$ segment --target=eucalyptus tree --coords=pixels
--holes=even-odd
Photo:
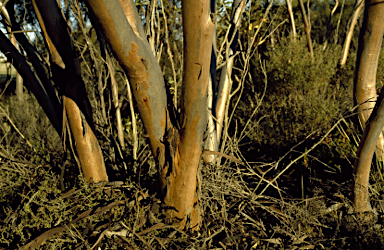
[[[364,5],[364,1],[362,0],[357,0],[354,7],[352,15],[349,22],[349,26],[347,32],[346,38],[344,42],[343,47],[342,56],[340,62],[341,67],[343,67],[346,63],[350,47],[351,42],[353,37],[354,30],[360,15],[361,10]]]
[[[370,171],[373,155],[378,146],[378,139],[382,136],[382,132],[384,125],[384,91],[381,91],[379,98],[376,97],[376,76],[379,56],[382,44],[382,39],[384,32],[384,3],[376,0],[366,0],[365,7],[363,24],[359,39],[359,45],[357,57],[354,82],[355,84],[355,95],[356,101],[359,105],[359,115],[360,121],[365,129],[357,153],[354,169],[354,203],[356,212],[366,212],[371,210],[368,191]]]
[[[226,46],[227,50],[226,65],[222,71],[220,81],[216,81],[215,40],[214,32],[216,19],[215,1],[181,0],[184,48],[181,98],[172,98],[158,61],[153,52],[153,40],[149,43],[143,27],[143,21],[133,0],[87,0],[86,4],[88,8],[87,14],[102,44],[105,39],[127,77],[157,165],[164,203],[168,207],[167,216],[171,223],[197,229],[201,221],[202,215],[197,190],[199,186],[198,170],[202,156],[221,155],[218,151],[225,112],[231,84],[231,71],[235,54],[237,34],[242,13],[245,7],[245,1],[237,0],[233,2],[231,22],[228,28]],[[80,63],[71,36],[70,18],[56,1],[42,0],[32,0],[33,8],[49,54],[49,71],[44,67],[41,59],[27,39],[21,27],[14,17],[5,25],[10,28],[27,56],[20,54],[3,32],[0,32],[0,49],[14,65],[24,79],[29,79],[26,83],[35,95],[59,134],[68,131],[72,133],[77,154],[85,180],[97,182],[108,181],[104,159],[96,136],[91,107],[81,75]],[[204,148],[204,141],[211,132],[215,134],[215,147]],[[13,13],[13,2],[7,2],[8,13]],[[147,7],[153,8],[157,4],[157,0],[153,0]],[[207,131],[208,119],[214,127]],[[53,86],[58,88],[60,96],[58,96]],[[212,96],[208,102],[208,91]],[[212,107],[218,108],[213,111]]]

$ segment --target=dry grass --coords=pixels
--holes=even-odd
[[[142,189],[139,183],[152,183],[143,174],[141,182],[134,178],[100,187],[87,185],[82,181],[82,177],[75,177],[70,190],[68,182],[65,191],[60,188],[60,164],[55,166],[36,157],[25,141],[20,139],[15,147],[3,142],[0,148],[1,200],[0,226],[1,230],[0,247],[7,249],[15,249],[32,242],[34,238],[45,242],[39,249],[99,249],[184,249],[327,249],[331,248],[344,249],[362,249],[368,247],[381,250],[383,246],[381,220],[371,225],[362,225],[356,215],[351,212],[349,183],[339,184],[330,180],[314,180],[311,187],[305,188],[307,196],[300,198],[292,198],[289,194],[289,188],[283,184],[283,176],[272,180],[266,171],[284,163],[283,159],[268,164],[256,163],[237,165],[230,162],[224,162],[220,165],[201,166],[201,202],[204,213],[204,220],[198,233],[183,232],[165,223],[165,209],[154,189]],[[376,210],[376,216],[381,218],[384,213],[382,202],[377,194],[372,193],[372,204]],[[76,175],[77,168],[73,159],[66,162],[67,175]],[[143,163],[142,171],[149,171],[150,159],[142,157]],[[21,136],[14,131],[8,131],[7,137],[17,138]],[[55,159],[58,152],[46,150],[45,154]],[[261,195],[263,188],[272,181],[272,185]],[[278,176],[280,172],[274,170],[274,176]]]
[[[239,159],[245,164],[238,164],[222,159],[219,164],[209,165],[201,164],[199,180],[200,203],[203,211],[203,221],[198,232],[183,232],[165,222],[165,205],[160,202],[155,163],[145,139],[145,135],[141,121],[136,119],[134,103],[125,101],[126,78],[113,58],[108,62],[104,61],[93,29],[88,29],[82,18],[82,11],[77,3],[70,7],[78,21],[78,31],[72,33],[74,44],[80,55],[83,77],[93,109],[97,135],[103,151],[111,182],[101,186],[85,184],[69,148],[65,152],[57,135],[34,98],[25,93],[25,102],[20,105],[13,96],[4,96],[0,101],[0,249],[17,249],[27,245],[42,249],[329,249],[383,249],[384,238],[383,231],[384,199],[382,195],[382,166],[378,165],[372,179],[371,197],[376,219],[372,224],[362,224],[358,215],[352,213],[351,200],[351,170],[358,135],[349,125],[349,116],[335,121],[331,119],[320,130],[315,126],[299,136],[306,139],[280,156],[274,152],[273,161],[261,162],[248,162],[240,145],[247,136],[264,131],[255,130],[264,117],[259,113],[263,108],[268,86],[268,73],[262,60],[255,60],[260,67],[261,91],[251,96],[250,105],[244,100],[251,91],[247,91],[247,84],[253,82],[250,67],[259,43],[271,35],[270,31],[264,27],[247,33],[249,45],[239,44],[241,52],[234,73],[233,110],[227,109],[221,152]],[[166,37],[166,46],[160,41],[160,37],[168,35],[168,29],[162,29],[165,20],[153,14],[151,24],[147,26],[146,32],[155,55],[162,67],[176,105],[182,77],[182,51],[177,32],[171,37]],[[123,120],[117,121],[115,103],[108,90],[113,79],[110,75],[114,70],[119,97],[119,106]],[[239,122],[234,114],[244,104],[252,108],[248,114],[240,117],[245,122]],[[219,47],[224,48],[223,35],[224,26],[220,25],[217,32],[221,34]],[[168,21],[180,19],[180,14],[176,11],[168,15]],[[124,139],[117,139],[119,125],[124,131]],[[298,94],[298,98],[306,103],[304,96]],[[331,113],[339,119],[338,113]],[[307,124],[314,122],[307,118]]]

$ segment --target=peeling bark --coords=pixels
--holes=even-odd
[[[160,165],[165,165],[165,159],[163,155],[161,158],[159,153],[164,151],[164,145],[161,141],[165,134],[166,126],[169,121],[167,118],[167,98],[164,80],[162,74],[160,67],[157,61],[154,57],[144,33],[143,29],[140,24],[136,8],[133,1],[124,1],[123,8],[118,0],[88,0],[88,3],[95,15],[115,55],[129,79],[129,82],[149,139],[152,152],[155,158],[158,159]]]
[[[169,207],[167,214],[169,221],[182,228],[186,226],[197,228],[201,218],[196,192],[197,186],[197,172],[201,156],[203,135],[206,128],[207,87],[209,74],[209,66],[212,44],[213,24],[210,19],[209,4],[202,1],[183,1],[184,58],[184,67],[183,84],[181,100],[181,128],[175,124],[179,122],[177,117],[172,116],[173,105],[172,100],[167,94],[166,88],[160,67],[145,36],[133,1],[88,0],[89,5],[100,23],[105,35],[128,78],[154,155],[158,165],[162,192],[165,204]]]
[[[95,182],[108,181],[108,177],[106,171],[102,152],[96,137],[91,128],[86,121],[79,108],[77,104],[73,100],[69,98],[65,98],[65,108],[67,115],[70,127],[76,142],[76,149],[81,165],[85,180]]]
[[[167,192],[165,198],[166,203],[177,209],[177,211],[170,211],[170,218],[181,220],[179,225],[183,226],[189,218],[189,226],[196,228],[201,221],[201,214],[196,193],[197,185],[197,174],[201,156],[203,135],[207,125],[207,88],[209,79],[211,50],[212,50],[212,38],[214,25],[211,20],[209,2],[205,1],[183,0],[182,5],[183,26],[184,38],[184,63],[183,82],[181,98],[181,124],[180,139],[175,156],[175,167],[169,176],[168,180]]]

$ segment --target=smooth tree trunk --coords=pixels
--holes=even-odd
[[[378,138],[382,133],[382,129],[384,126],[384,91],[382,91],[379,98],[378,98],[376,106],[370,117],[366,127],[363,134],[357,153],[357,158],[355,162],[354,169],[354,184],[353,193],[354,191],[353,201],[356,212],[367,212],[372,210],[369,199],[369,194],[368,187],[369,183],[370,169]]]
[[[292,0],[286,0],[287,8],[290,20],[292,31],[293,42],[294,41],[296,41],[296,37],[297,37],[295,21],[293,13],[292,2]]]
[[[46,42],[51,56],[52,78],[64,95],[64,105],[72,134],[76,143],[76,149],[83,173],[86,180],[95,182],[108,181],[103,155],[95,134],[95,130],[92,117],[92,109],[87,96],[84,83],[81,77],[81,72],[80,63],[68,32],[68,26],[62,15],[59,7],[56,1],[42,0],[37,1],[33,0],[32,2]]]
[[[343,45],[342,56],[340,62],[340,66],[343,67],[346,63],[350,47],[351,42],[353,37],[354,29],[358,20],[361,10],[363,6],[364,1],[362,0],[357,0],[354,8],[353,13],[351,17],[350,26],[349,24],[347,35]]]
[[[17,72],[16,79],[16,88],[15,92],[18,99],[18,101],[23,101],[23,79],[21,75]]]
[[[221,140],[224,120],[226,107],[231,89],[232,85],[231,82],[232,70],[234,62],[234,53],[235,55],[238,39],[238,29],[241,24],[241,17],[245,7],[245,1],[241,0],[234,0],[233,5],[231,16],[231,22],[228,33],[228,43],[226,53],[226,61],[225,65],[221,68],[220,78],[218,86],[217,95],[215,102],[216,125],[218,145],[219,145]]]
[[[181,113],[179,118],[175,113],[172,100],[167,92],[160,67],[145,36],[141,20],[138,15],[134,1],[88,0],[89,5],[98,20],[113,51],[128,77],[150,144],[152,152],[158,165],[163,199],[168,208],[167,217],[173,223],[183,228],[186,226],[196,228],[202,219],[197,194],[197,174],[201,156],[203,135],[207,125],[207,90],[212,43],[213,24],[210,18],[210,5],[204,1],[183,1],[184,61],[183,84],[181,98]]]
[[[300,7],[302,13],[304,25],[307,41],[307,46],[310,53],[312,59],[314,56],[313,51],[313,47],[310,33],[311,31],[311,26],[307,16],[303,1],[304,0],[299,0],[300,6]]]
[[[152,152],[161,165],[165,165],[165,159],[160,157],[160,152],[163,152],[165,147],[163,141],[169,121],[167,107],[167,95],[164,81],[160,67],[150,47],[143,30],[140,18],[138,16],[135,4],[131,1],[122,1],[114,0],[110,1],[104,0],[88,0],[87,3],[93,12],[117,59],[128,77],[135,100],[149,140]]]
[[[364,212],[370,210],[368,187],[369,183],[369,177],[373,154],[377,145],[381,151],[382,130],[384,126],[383,90],[378,101],[376,103],[376,78],[377,66],[384,30],[384,2],[377,0],[367,0],[364,15],[363,25],[361,31],[359,39],[359,47],[357,56],[355,76],[355,100],[359,104],[358,112],[361,125],[365,128],[363,137],[360,143],[355,164],[354,173],[354,203],[356,212]],[[372,113],[370,111],[375,107]]]
[[[238,40],[238,29],[241,24],[241,16],[244,10],[245,4],[245,0],[235,0],[232,4],[232,10],[229,29],[227,35],[225,55],[225,63],[221,69],[219,82],[216,85],[216,51],[215,53],[216,45],[216,33],[213,34],[213,42],[211,58],[210,78],[209,80],[207,105],[208,111],[208,122],[205,143],[205,153],[202,155],[205,163],[215,164],[216,162],[217,156],[222,154],[217,154],[221,140],[222,132],[224,125],[224,121],[227,104],[232,85],[231,78],[234,61],[234,57]],[[211,1],[211,12],[215,14],[215,8],[214,1]],[[217,96],[215,94],[217,90]]]
[[[359,105],[357,109],[359,121],[363,131],[377,99],[376,80],[377,65],[381,46],[384,27],[384,24],[380,22],[381,20],[380,12],[382,4],[376,3],[369,7],[369,12],[365,11],[363,25],[359,39],[358,58],[357,56],[354,84],[354,89],[355,103]],[[380,134],[376,148],[376,153],[377,159],[381,161],[383,160],[384,146],[384,138],[382,134]]]
[[[180,142],[176,151],[175,158],[174,175],[169,178],[171,190],[167,194],[165,198],[166,203],[173,204],[172,206],[183,208],[181,211],[172,211],[172,217],[185,220],[189,213],[192,228],[201,223],[201,214],[196,191],[198,186],[197,179],[198,169],[202,152],[203,141],[203,137],[207,124],[207,89],[209,80],[210,66],[210,62],[212,47],[212,38],[214,25],[210,17],[210,6],[208,1],[198,0],[182,0],[182,7],[183,26],[184,40],[184,62],[183,83],[181,97],[181,119]]]

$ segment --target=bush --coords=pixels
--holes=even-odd
[[[265,98],[261,100],[264,88],[264,82],[265,78],[257,59],[253,60],[251,71],[253,82],[246,83],[244,92],[247,98],[243,98],[237,118],[243,127],[246,123],[248,118],[258,103],[262,102],[259,110],[245,129],[249,143],[254,145],[248,149],[256,147],[282,152],[301,141],[309,134],[322,131],[335,119],[352,106],[353,71],[349,70],[353,64],[353,56],[349,58],[348,70],[344,70],[337,76],[337,65],[341,51],[340,46],[332,47],[323,52],[319,46],[314,45],[314,59],[311,59],[306,46],[305,38],[300,38],[295,42],[285,39],[272,49],[261,53],[261,58],[265,59],[265,69],[267,76],[267,85]],[[339,81],[335,81],[335,75]]]
[[[1,100],[0,113],[0,121],[2,125],[2,129],[0,131],[0,136],[2,139],[2,145],[6,145],[6,147],[14,152],[20,151],[21,157],[23,158],[30,153],[41,160],[50,161],[48,152],[55,152],[60,155],[63,150],[60,137],[55,130],[41,107],[33,95],[28,93],[23,93],[23,101],[19,101],[16,96],[12,95],[4,97],[4,100]]]

